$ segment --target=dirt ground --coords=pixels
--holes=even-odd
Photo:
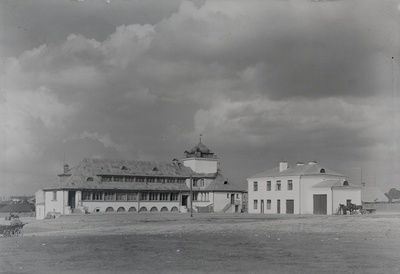
[[[109,214],[98,214],[63,216],[57,219],[37,221],[33,218],[21,218],[25,224],[23,236],[10,238],[0,238],[0,273],[229,273],[233,272],[240,273],[400,273],[400,215],[387,215],[303,216],[231,214],[195,214],[192,219],[189,214],[155,213],[111,213]]]

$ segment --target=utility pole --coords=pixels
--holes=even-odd
[[[190,175],[190,207],[191,217],[193,217],[193,194],[192,187],[193,183],[192,179],[192,175]]]

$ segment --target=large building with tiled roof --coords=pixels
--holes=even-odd
[[[85,158],[74,167],[64,166],[64,172],[58,175],[59,179],[52,185],[38,192],[37,203],[37,218],[44,218],[48,215],[67,214],[79,212],[99,212],[126,211],[135,212],[152,211],[175,212],[188,212],[191,207],[194,212],[238,212],[242,211],[244,189],[239,187],[222,175],[220,170],[217,156],[200,141],[193,149],[184,152],[184,158],[180,161],[176,159],[170,162],[160,162]]]
[[[329,215],[337,213],[341,204],[345,205],[351,203],[361,205],[361,186],[350,184],[345,176],[321,166],[315,162],[309,162],[308,164],[298,163],[290,168],[286,162],[280,162],[278,167],[257,174],[248,178],[248,185],[249,213],[280,214],[325,214]]]

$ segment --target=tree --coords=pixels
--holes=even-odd
[[[389,199],[389,203],[391,203],[393,199],[400,199],[400,190],[398,190],[395,188],[391,188],[388,193],[385,193],[385,196]]]

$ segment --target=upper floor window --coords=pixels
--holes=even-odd
[[[125,193],[117,193],[116,196],[116,200],[119,201],[126,201],[127,199],[127,194]]]
[[[101,192],[93,192],[92,195],[92,200],[103,200],[103,193]]]
[[[253,191],[258,191],[258,182],[253,182]]]
[[[158,200],[158,193],[150,193],[149,196],[149,200]]]
[[[289,190],[293,190],[293,184],[292,180],[288,180],[288,185],[287,189]]]
[[[197,187],[198,185],[198,180],[197,179],[193,179],[193,187]]]
[[[114,181],[118,182],[122,182],[123,181],[123,177],[121,176],[114,176]]]
[[[93,181],[93,177],[87,177],[86,181],[89,181],[87,182],[92,181]]]
[[[171,201],[178,201],[179,199],[179,193],[171,193]]]
[[[276,182],[276,191],[281,191],[281,181],[279,180],[277,181]]]
[[[134,177],[125,177],[125,181],[128,182],[133,182],[134,181]]]
[[[83,191],[82,194],[82,200],[86,201],[90,201],[91,199],[91,192]]]
[[[102,179],[102,181],[108,182],[112,181],[112,176],[103,176]]]
[[[144,200],[148,200],[148,193],[144,192],[142,192],[140,198],[142,199],[140,200],[146,201]]]
[[[267,189],[265,190],[270,191],[271,191],[271,181],[267,181],[267,185],[266,187]]]
[[[160,200],[165,201],[169,200],[168,199],[169,194],[167,193],[160,193]]]
[[[146,181],[149,182],[155,182],[155,178],[147,178]]]
[[[104,200],[108,201],[115,200],[114,195],[114,193],[112,192],[105,192],[104,195]]]
[[[144,182],[144,179],[146,178],[142,177],[136,177],[136,182]]]
[[[175,181],[175,179],[173,178],[167,178],[167,183],[174,183]]]
[[[127,199],[128,201],[137,200],[137,193],[132,192],[128,192],[127,195]]]
[[[200,186],[203,187],[204,187],[205,183],[204,184],[204,179],[200,179]]]
[[[57,191],[53,191],[53,195],[52,200],[55,201],[57,200]]]

